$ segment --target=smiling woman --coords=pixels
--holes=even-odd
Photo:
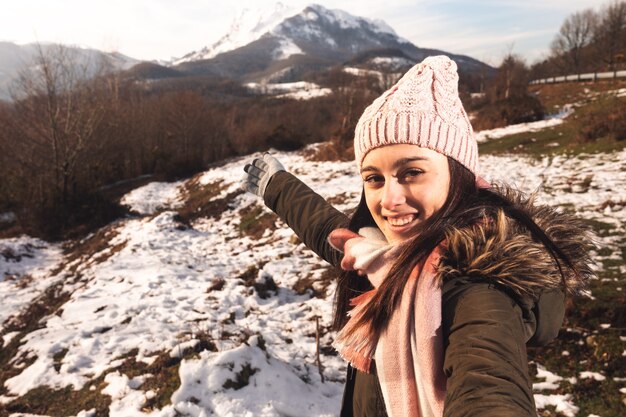
[[[547,207],[535,206],[531,200],[510,189],[489,185],[479,175],[477,146],[469,120],[458,97],[456,64],[445,56],[430,57],[408,71],[399,82],[366,108],[356,127],[354,144],[356,160],[363,184],[361,202],[349,219],[291,174],[269,153],[245,166],[245,189],[258,195],[294,230],[306,245],[330,263],[343,269],[338,281],[334,322],[337,334],[333,345],[349,363],[341,417],[407,416],[414,417],[536,416],[526,355],[526,346],[541,346],[556,336],[563,320],[565,294],[579,292],[591,276],[586,233],[577,220]]]
[[[378,227],[385,236],[388,242],[403,242],[416,232],[415,227],[442,207],[447,198],[450,179],[447,157],[430,149],[408,144],[398,144],[375,149],[368,153],[363,162],[364,166],[361,170],[364,186],[364,193],[368,208]]]

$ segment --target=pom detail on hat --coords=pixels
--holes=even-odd
[[[356,161],[360,170],[366,154],[373,149],[391,144],[413,144],[434,150],[458,161],[476,175],[478,175],[478,150],[471,125],[459,97],[457,66],[452,60],[445,56],[433,56],[426,59],[413,67],[393,86],[367,107],[358,122],[355,130],[354,147]]]

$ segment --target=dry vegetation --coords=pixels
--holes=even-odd
[[[182,178],[201,171],[211,164],[231,156],[246,154],[271,147],[283,150],[294,150],[310,143],[322,141],[334,135],[352,131],[357,118],[367,103],[380,93],[370,80],[344,76],[338,71],[324,76],[327,83],[347,82],[331,96],[304,101],[248,96],[241,88],[231,83],[211,85],[212,90],[199,89],[200,83],[165,82],[150,87],[118,74],[102,72],[93,79],[75,70],[76,64],[61,47],[56,54],[38,56],[43,73],[24,73],[15,102],[0,104],[0,213],[8,210],[16,212],[18,228],[3,225],[4,234],[22,232],[54,240],[83,235],[123,215],[126,211],[117,204],[117,194],[111,192],[114,183],[149,177],[153,180]]]

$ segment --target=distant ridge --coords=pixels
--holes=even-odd
[[[232,31],[223,36],[219,41],[200,50],[188,53],[182,58],[172,62],[172,67],[191,75],[208,75],[233,78],[245,82],[290,82],[298,80],[306,73],[350,61],[366,52],[370,59],[392,55],[406,59],[408,65],[421,61],[427,56],[441,54],[449,56],[456,61],[461,72],[475,73],[493,68],[471,57],[458,55],[435,49],[421,48],[398,36],[392,28],[381,20],[372,20],[355,16],[341,10],[330,10],[318,4],[309,5],[298,11],[278,3],[274,8],[257,12],[247,11],[238,16],[230,27]]]

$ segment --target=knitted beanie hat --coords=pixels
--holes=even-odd
[[[373,149],[391,144],[413,144],[433,150],[456,160],[478,176],[478,151],[472,128],[458,95],[458,77],[456,64],[446,56],[433,56],[414,66],[393,86],[367,107],[358,122],[355,131],[354,147],[355,157],[359,170],[367,153]]]

